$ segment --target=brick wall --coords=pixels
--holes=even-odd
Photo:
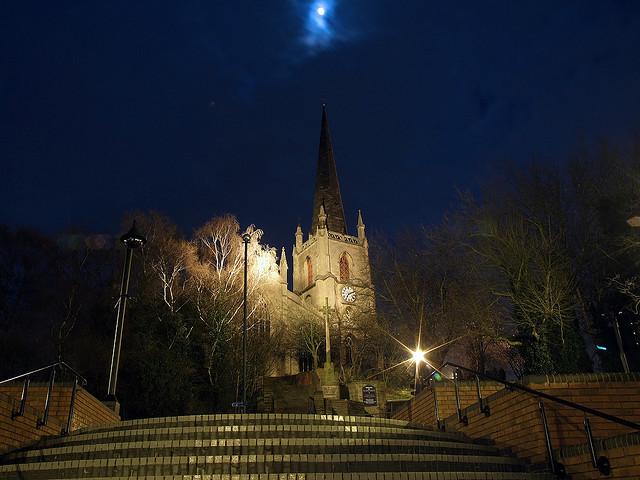
[[[592,374],[588,375],[567,375],[529,378],[529,386],[537,390],[625,419],[640,423],[640,374]],[[585,441],[583,421],[584,415],[580,411],[551,402],[544,402],[552,436],[560,446],[574,445]],[[608,438],[615,435],[629,433],[630,429],[598,417],[589,416],[593,435],[597,438]]]
[[[466,426],[458,421],[455,402],[454,386],[439,384],[422,392],[406,406],[396,412],[392,417],[431,425],[435,425],[434,404],[434,392],[438,399],[439,412],[447,430],[457,430],[472,438],[491,438],[500,448],[508,448],[519,457],[535,464],[547,464],[546,446],[537,397],[515,391],[501,389],[490,395],[483,393],[491,410],[489,418],[479,410],[474,384],[460,381],[460,394],[463,411],[470,423]],[[626,374],[595,374],[540,376],[526,378],[525,383],[532,388],[609,414],[640,423],[640,373]],[[586,440],[583,423],[584,414],[580,411],[544,400],[553,448],[557,455],[563,452],[563,461],[570,469],[577,469],[574,478],[593,478],[580,476],[582,471],[592,470],[589,454],[572,457],[563,448],[584,445]],[[593,416],[589,416],[595,440],[602,440],[622,435],[625,439],[632,431],[628,428]],[[631,471],[639,461],[623,459],[625,450],[630,456],[638,448],[635,444],[631,447],[610,447],[612,465],[615,457],[617,473]],[[632,475],[609,478],[640,478]],[[483,385],[482,392],[488,391],[492,387]]]
[[[534,397],[506,390],[502,390],[490,396],[486,399],[491,411],[491,415],[487,417],[484,413],[480,412],[476,405],[466,408],[464,412],[468,419],[468,426],[458,423],[457,416],[452,415],[445,420],[446,430],[459,430],[471,438],[491,438],[500,448],[509,448],[518,457],[535,464],[546,462],[546,449],[543,430],[538,405],[538,400]]]
[[[29,389],[24,417],[11,418],[11,412],[18,410],[22,388],[21,384],[4,385],[0,387],[0,452],[16,447],[26,442],[35,440],[45,435],[59,435],[66,426],[72,389],[72,384],[55,384],[52,393],[49,414],[49,424],[36,429],[36,422],[43,414],[47,388],[46,383],[32,383]],[[94,426],[118,422],[120,418],[113,412],[83,388],[78,386],[72,422],[72,430],[90,426]]]
[[[20,402],[13,397],[0,391],[0,453],[17,447],[21,445],[35,440],[45,435],[59,435],[63,428],[63,424],[54,418],[50,418],[48,424],[39,428],[36,427],[37,419],[42,416],[42,410],[26,406],[24,416],[17,417],[12,420],[11,416],[13,411],[17,410]]]
[[[488,437],[494,440],[498,446],[511,449],[516,455],[534,464],[546,464],[548,460],[537,397],[515,391],[504,390],[489,397],[487,401],[491,409],[491,416],[487,417],[479,411],[478,405],[471,405],[465,412],[469,420],[469,426],[461,425],[453,415],[446,420],[447,429],[460,431],[472,438]],[[528,387],[622,418],[640,423],[640,375],[599,374],[595,375],[570,375],[550,377],[533,377],[528,379]],[[582,412],[544,399],[552,445],[557,455],[563,448],[585,444],[586,438],[583,422],[584,416]],[[589,416],[594,438],[598,440],[608,439],[616,435],[627,435],[631,433],[631,429],[594,416]],[[571,471],[575,467],[584,470],[592,470],[589,457],[587,463],[584,459],[572,460],[567,466],[572,478],[591,478],[580,476],[580,472]]]
[[[72,422],[72,430],[76,430],[81,428],[115,423],[120,421],[120,417],[114,413],[114,411],[107,407],[87,391],[79,387],[76,397],[76,402],[74,410],[74,416]]]
[[[427,425],[435,425],[434,404],[434,397],[432,388],[428,388],[418,393],[418,395],[402,406],[400,407],[393,413],[392,418],[402,420],[410,421],[415,423],[419,423]]]
[[[640,478],[640,433],[616,436],[606,440],[596,441],[597,456],[607,456],[612,467],[610,478],[636,480]],[[591,457],[587,445],[583,444],[575,447],[570,447],[561,449],[558,456],[559,461],[564,464],[567,469],[571,473],[573,478],[592,480],[604,478],[599,472],[592,467]]]
[[[410,402],[400,408],[393,414],[393,418],[410,421],[426,425],[435,425],[436,421],[435,414],[435,401],[437,397],[439,416],[441,420],[457,413],[454,385],[450,382],[439,382],[423,390]],[[460,403],[462,408],[468,407],[478,400],[475,381],[459,381],[459,388]],[[483,382],[481,384],[481,392],[484,398],[504,388],[501,384],[494,382]]]

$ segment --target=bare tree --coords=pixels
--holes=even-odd
[[[221,345],[228,343],[237,331],[233,324],[241,320],[243,300],[244,246],[238,221],[235,217],[228,215],[212,219],[195,232],[193,241],[196,255],[187,267],[189,273],[195,308],[197,316],[207,333],[208,343],[208,352],[207,371],[211,384],[215,383],[214,378]],[[245,231],[251,236],[248,248],[248,282],[247,286],[249,331],[262,321],[256,313],[264,302],[261,289],[278,278],[275,251],[259,243],[263,232],[251,226]]]
[[[510,216],[501,222],[489,217],[480,218],[477,223],[478,228],[474,236],[477,242],[468,246],[504,274],[504,283],[496,288],[495,295],[509,300],[518,313],[515,319],[519,326],[527,329],[535,339],[539,339],[546,325],[551,324],[558,326],[563,340],[565,325],[575,317],[574,289],[575,285],[564,249],[562,232],[554,231],[550,224],[543,224],[531,219],[514,216]]]
[[[318,368],[320,349],[325,342],[325,329],[323,320],[320,316],[300,308],[301,309],[289,309],[288,316],[288,325],[291,342],[290,349],[294,351],[301,347],[312,356],[312,366],[314,370]]]

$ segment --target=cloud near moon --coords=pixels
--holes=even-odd
[[[307,49],[308,53],[313,54],[328,48],[333,44],[337,36],[336,29],[338,22],[335,16],[336,4],[336,0],[315,0],[313,1],[298,2],[298,7],[304,15],[304,34],[302,40]]]
[[[337,0],[290,0],[296,16],[300,23],[297,26],[298,35],[296,40],[295,52],[292,56],[298,61],[306,60],[311,57],[341,45],[345,45],[362,37],[360,29],[354,22],[360,22],[361,16],[353,14],[358,7],[355,3]]]

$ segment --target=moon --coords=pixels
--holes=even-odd
[[[336,34],[334,29],[338,24],[334,18],[336,11],[335,7],[338,0],[297,0],[305,19],[305,32],[302,41],[309,50],[309,54],[313,54],[330,47]]]

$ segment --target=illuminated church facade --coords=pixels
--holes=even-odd
[[[340,190],[334,153],[330,135],[326,108],[323,104],[311,226],[306,238],[300,224],[296,230],[291,259],[293,284],[292,289],[288,288],[288,270],[289,266],[284,247],[279,261],[280,279],[280,294],[272,312],[286,324],[292,317],[302,314],[316,315],[321,321],[328,317],[332,332],[341,344],[335,347],[340,353],[339,357],[344,357],[345,345],[353,336],[359,321],[366,316],[375,316],[374,286],[372,281],[369,257],[369,247],[361,212],[357,211],[355,235],[349,234]],[[280,366],[278,374],[297,374],[301,367],[292,355]],[[346,358],[336,358],[338,362],[344,363]]]

